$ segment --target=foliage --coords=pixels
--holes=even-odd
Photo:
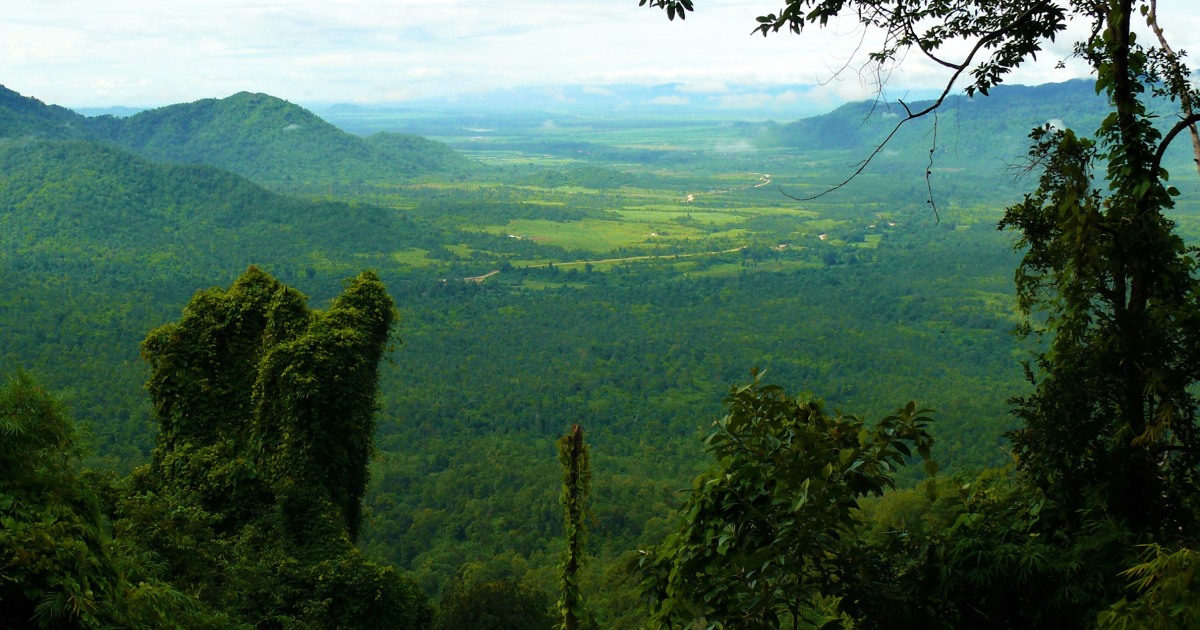
[[[28,374],[17,372],[0,390],[0,469],[5,471],[0,481],[0,616],[10,628],[83,628],[150,627],[170,619],[172,623],[195,628],[235,627],[221,614],[205,609],[196,599],[146,575],[122,543],[110,537],[110,526],[102,512],[95,479],[81,474],[77,464],[81,453],[75,428],[57,399],[37,385]]]
[[[1061,525],[1061,510],[1023,476],[1014,475],[1012,465],[1002,469],[990,469],[976,476],[960,475],[925,482],[922,487],[893,492],[866,508],[869,529],[850,561],[860,567],[859,579],[847,584],[851,594],[842,599],[866,628],[951,628],[1086,627],[1090,612],[1121,595],[1123,586],[1111,580],[1128,546],[1128,531],[1100,515],[1089,515],[1086,527],[1071,532]]]
[[[590,448],[584,443],[582,426],[575,424],[570,432],[558,440],[558,457],[562,470],[563,483],[561,496],[564,512],[563,530],[566,541],[566,548],[560,570],[560,597],[557,605],[563,620],[561,627],[567,630],[576,630],[584,616],[584,609],[580,586],[580,573],[585,561],[585,546],[587,522],[590,515],[588,503],[591,486]]]
[[[415,585],[392,568],[369,561],[353,545],[362,523],[361,501],[366,485],[373,438],[377,368],[387,344],[394,313],[393,302],[373,273],[365,272],[352,281],[324,313],[308,310],[305,296],[252,267],[229,289],[197,292],[180,321],[151,331],[142,349],[153,370],[148,386],[160,432],[152,463],[135,473],[136,492],[127,502],[122,526],[171,568],[168,574],[257,627],[289,627],[298,623],[327,627],[423,627],[432,611]]]
[[[1013,436],[1025,470],[1070,507],[1079,508],[1085,500],[1097,500],[1139,530],[1175,539],[1179,530],[1192,528],[1196,515],[1183,513],[1195,489],[1200,458],[1200,434],[1196,426],[1197,399],[1192,389],[1200,378],[1200,287],[1195,260],[1164,213],[1174,205],[1165,175],[1154,156],[1161,142],[1139,96],[1147,72],[1146,53],[1136,48],[1131,55],[1113,50],[1114,42],[1129,40],[1119,12],[1109,17],[1105,39],[1089,42],[1101,73],[1098,88],[1106,88],[1116,111],[1099,128],[1100,146],[1069,131],[1035,130],[1033,157],[1042,170],[1039,190],[1009,210],[1002,225],[1022,230],[1020,245],[1029,248],[1016,276],[1019,303],[1026,313],[1046,315],[1037,332],[1051,338],[1048,350],[1037,357],[1034,394],[1018,401],[1017,412],[1026,425]],[[1090,169],[1099,156],[1107,162],[1108,194],[1093,188]]]
[[[1104,630],[1131,629],[1157,630],[1196,627],[1200,620],[1200,593],[1196,585],[1196,571],[1200,563],[1200,555],[1188,547],[1171,551],[1155,543],[1145,546],[1141,562],[1123,572],[1123,576],[1132,580],[1139,596],[1131,601],[1123,599],[1098,615],[1098,627]]]
[[[443,589],[438,608],[436,630],[550,630],[556,625],[545,596],[510,579],[487,580],[468,585],[465,576],[459,574],[449,588]]]
[[[777,385],[760,385],[757,372],[753,383],[735,388],[725,401],[728,410],[706,442],[708,451],[719,461],[715,468],[694,480],[692,496],[680,513],[678,529],[656,548],[645,551],[638,565],[645,575],[643,590],[656,626],[670,627],[697,619],[725,628],[770,628],[788,624],[797,627],[806,622],[812,601],[841,595],[848,574],[858,569],[844,563],[843,555],[859,524],[859,500],[894,487],[894,473],[916,452],[934,472],[927,412],[911,403],[869,428],[859,417],[826,414],[820,401],[805,395],[790,397]]]

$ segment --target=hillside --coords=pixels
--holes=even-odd
[[[242,177],[210,166],[157,164],[119,149],[85,141],[39,141],[0,143],[0,273],[4,278],[4,291],[0,293],[0,326],[5,331],[0,363],[22,365],[46,377],[47,383],[65,393],[79,416],[95,431],[100,456],[139,461],[149,443],[143,418],[136,413],[145,406],[139,388],[144,376],[137,358],[139,342],[146,330],[164,321],[194,290],[228,281],[254,263],[285,279],[311,278],[309,285],[335,290],[338,281],[396,249],[438,242],[442,239],[378,207],[330,202],[310,202],[270,192]]]
[[[107,117],[98,119],[94,127],[101,137],[140,154],[160,161],[207,164],[223,168],[276,188],[348,181],[398,180],[435,172],[450,172],[467,168],[469,163],[442,144],[414,137],[401,142],[386,138],[370,140],[341,131],[305,109],[274,97],[243,92],[223,99],[208,99],[146,111],[122,119]]]
[[[79,139],[92,137],[88,127],[88,119],[68,109],[52,105],[48,105],[37,99],[25,96],[0,85],[0,138],[14,138],[33,137],[67,139]]]
[[[960,94],[949,96],[937,114],[906,123],[888,145],[883,161],[927,155],[936,142],[935,165],[960,167],[970,163],[986,163],[990,168],[1017,161],[1028,151],[1027,134],[1032,128],[1049,123],[1081,130],[1094,129],[1106,113],[1104,99],[1096,95],[1093,83],[1087,79],[1035,86],[1000,85],[987,96],[968,97]],[[906,113],[904,106],[895,100],[850,102],[826,114],[777,125],[768,125],[760,130],[763,145],[820,150],[850,150],[866,155],[882,142]],[[932,101],[907,102],[913,112],[926,108]]]
[[[416,136],[397,134],[378,134],[365,138],[344,132],[301,107],[265,94],[240,93],[223,99],[209,99],[144,111],[128,117],[102,116],[89,118],[0,87],[0,138],[31,137],[90,140],[114,144],[156,161],[216,166],[236,173],[274,189],[319,189],[335,184],[388,183],[436,173],[446,175],[473,169],[472,162],[442,144]]]

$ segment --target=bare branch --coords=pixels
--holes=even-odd
[[[942,59],[934,55],[932,50],[926,48],[920,37],[916,34],[913,22],[905,19],[904,25],[909,35],[916,44],[919,50],[928,58],[936,63],[953,70],[962,70],[962,65],[953,63]]]
[[[1161,166],[1162,160],[1168,148],[1171,143],[1179,133],[1186,129],[1190,129],[1194,137],[1196,133],[1196,124],[1200,122],[1200,113],[1193,113],[1177,122],[1164,136],[1160,143],[1152,164],[1152,172],[1157,172]],[[1200,147],[1196,150],[1200,151]]]
[[[929,154],[929,158],[925,174],[925,178],[927,186],[928,196],[927,201],[935,215],[935,222],[940,224],[940,216],[933,195],[931,181],[932,171],[937,144],[938,116],[936,110],[934,113],[934,120],[932,144]]]
[[[961,75],[972,63],[977,54],[997,38],[1014,29],[1033,16],[1035,12],[1044,8],[1044,3],[1037,3],[1018,16],[1011,22],[1000,28],[982,35],[975,43],[961,64],[952,64],[948,66],[955,69],[939,96],[929,105],[921,110],[914,112],[903,101],[899,101],[906,111],[908,115],[899,121],[881,143],[875,147],[868,157],[859,163],[857,169],[848,177],[839,183],[813,196],[800,197],[789,194],[779,185],[778,189],[785,197],[797,201],[812,201],[820,198],[845,186],[858,177],[881,152],[905,123],[923,117],[940,108]]]
[[[1149,9],[1146,16],[1147,23],[1154,32],[1169,61],[1173,82],[1177,84],[1181,107],[1185,121],[1195,117],[1195,113],[1192,100],[1183,69],[1178,56],[1166,40],[1165,35],[1158,23],[1157,14],[1157,0],[1150,0]],[[1195,124],[1199,120],[1194,120],[1186,126],[1190,131],[1193,148],[1194,160],[1200,174],[1200,135]],[[1166,147],[1179,131],[1178,125],[1164,139],[1155,157],[1154,170],[1157,171]]]

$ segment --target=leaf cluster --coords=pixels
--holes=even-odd
[[[859,500],[894,486],[893,474],[917,452],[933,472],[928,411],[909,404],[869,428],[859,417],[826,414],[820,401],[807,396],[790,397],[777,385],[760,385],[757,373],[753,383],[735,388],[725,401],[728,410],[706,442],[708,451],[719,461],[714,469],[694,480],[692,496],[679,514],[678,529],[659,546],[642,552],[638,565],[644,576],[642,587],[655,624],[665,627],[702,618],[725,628],[763,628],[801,622],[810,611],[808,602],[821,596],[837,596],[847,568],[840,559],[859,524]]]

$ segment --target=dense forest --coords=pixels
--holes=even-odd
[[[251,93],[93,119],[0,88],[0,366],[7,378],[0,390],[0,615],[7,627],[395,628],[1192,627],[1200,617],[1194,533],[1200,517],[1195,395],[1200,366],[1200,281],[1195,256],[1200,220],[1186,132],[1193,89],[1180,57],[1130,46],[1127,11],[1096,14],[1095,80],[1024,88],[997,84],[1064,15],[1051,11],[1009,16],[1008,45],[967,80],[968,96],[888,106],[862,102],[791,124],[625,118],[542,125],[543,112],[498,114],[486,134],[453,115],[354,118],[368,136],[353,135],[282,99]],[[766,35],[841,7],[841,3],[799,0],[758,22]],[[989,23],[962,19],[955,38],[992,38]],[[872,163],[836,193],[808,200],[852,174],[865,154]],[[942,17],[943,3],[921,3],[911,20]],[[692,2],[649,0],[675,18]],[[1031,163],[1015,190],[1011,164]]]

